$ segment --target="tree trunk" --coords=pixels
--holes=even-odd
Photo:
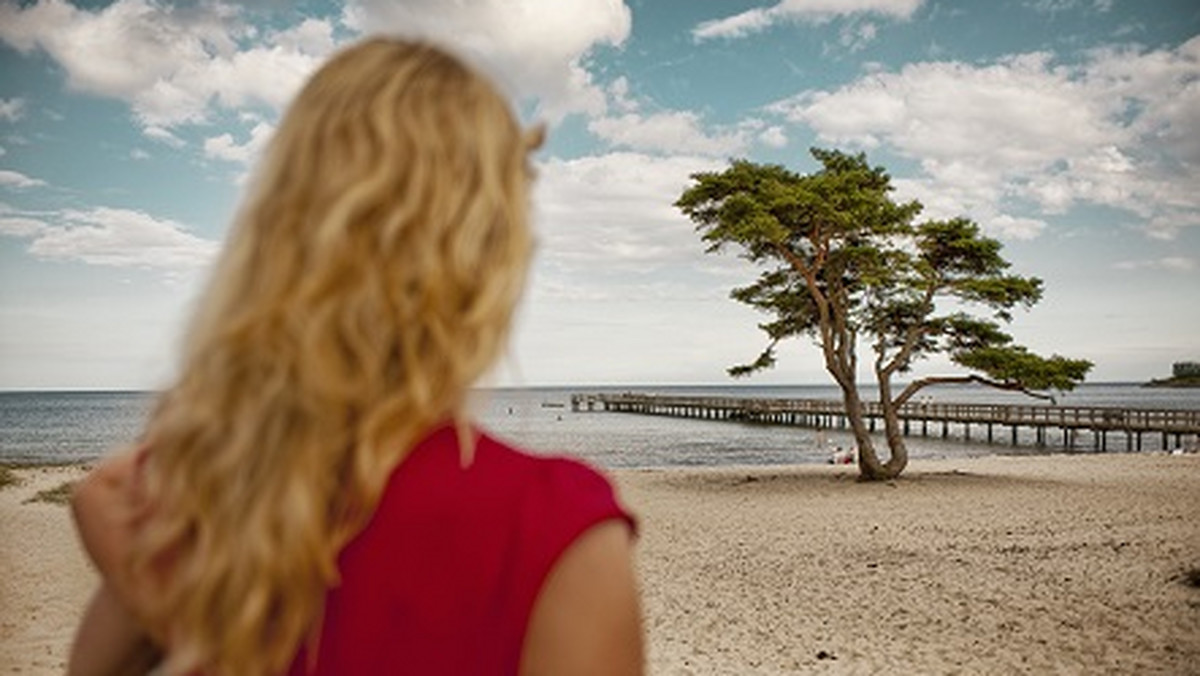
[[[889,451],[889,457],[887,463],[881,463],[872,449],[870,461],[860,452],[860,480],[886,480],[898,477],[907,466],[908,456],[895,406],[890,394],[890,382],[887,374],[876,371],[879,383],[880,403],[883,413],[886,439]]]
[[[896,407],[890,399],[885,397],[881,399],[881,406],[884,417],[886,439],[890,454],[889,460],[884,467],[885,475],[877,478],[884,479],[894,478],[900,475],[907,466],[908,456]]]
[[[842,388],[844,407],[849,424],[854,435],[857,448],[857,459],[861,480],[871,480],[887,478],[881,474],[886,471],[886,466],[880,462],[873,445],[869,430],[865,422],[861,401],[855,384],[852,381],[849,385],[843,384]]]

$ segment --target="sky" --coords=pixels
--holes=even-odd
[[[214,1],[120,0],[112,2],[0,0],[0,389],[141,389],[163,387],[174,372],[177,344],[255,163],[292,95],[328,54],[367,35],[384,34],[428,38],[461,54],[497,81],[527,124],[546,123],[550,139],[536,157],[540,178],[533,194],[538,251],[509,352],[489,383],[506,385],[725,384],[727,367],[754,359],[765,345],[756,312],[729,299],[730,288],[752,282],[758,270],[735,255],[707,255],[693,225],[672,206],[695,172],[719,170],[737,157],[813,172],[812,146],[860,152],[892,173],[897,199],[919,199],[925,219],[967,216],[1003,243],[1014,272],[1045,280],[1044,300],[1008,327],[1017,341],[1040,353],[1093,360],[1090,382],[1139,381],[1169,375],[1173,361],[1200,360],[1200,9],[1194,0],[474,0]],[[818,349],[806,340],[782,344],[777,368],[745,382],[761,384],[827,384]],[[942,357],[919,363],[916,375],[960,373]],[[860,380],[872,380],[865,354]]]

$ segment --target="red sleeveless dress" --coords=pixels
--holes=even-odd
[[[477,440],[473,463],[463,468],[455,429],[451,425],[434,431],[395,469],[370,524],[340,553],[341,584],[328,592],[318,651],[311,657],[302,647],[289,674],[517,674],[523,641],[534,602],[547,575],[563,551],[588,528],[609,519],[625,520],[633,529],[634,519],[617,502],[612,485],[596,471],[573,459],[532,456],[483,434]]]

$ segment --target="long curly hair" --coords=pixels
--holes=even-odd
[[[299,93],[275,134],[186,335],[179,378],[164,392],[147,426],[144,486],[152,510],[133,547],[130,569],[153,590],[145,618],[167,637],[167,673],[263,674],[285,671],[300,645],[317,634],[326,590],[337,582],[336,556],[372,515],[392,470],[430,427],[446,420],[464,421],[468,390],[503,351],[512,313],[521,293],[532,245],[527,220],[530,174],[528,154],[541,143],[541,130],[524,131],[494,86],[453,56],[428,44],[376,38],[343,50],[322,67]]]

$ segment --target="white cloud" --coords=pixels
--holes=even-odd
[[[145,160],[150,159],[151,155],[146,151],[140,148],[135,148],[130,151],[130,158],[136,160]]]
[[[939,180],[928,178],[894,178],[895,198],[899,201],[917,200],[924,206],[919,219],[948,219],[965,216],[975,221],[991,236],[1014,240],[1027,240],[1036,238],[1049,226],[1044,219],[1025,216],[1020,216],[1005,212],[999,204],[1001,197],[999,191],[993,189],[987,177],[965,172],[949,181],[944,173]]]
[[[922,4],[924,0],[783,0],[768,8],[754,8],[730,17],[703,22],[692,30],[693,38],[698,41],[717,38],[737,39],[759,32],[779,23],[802,21],[816,23],[823,23],[840,16],[874,15],[901,20],[909,19]],[[875,28],[874,24],[865,24],[870,27],[861,29],[864,33],[849,36],[852,43],[864,39],[869,40],[874,38]],[[843,41],[848,38],[843,33]]]
[[[1048,14],[1056,14],[1073,10],[1082,6],[1086,9],[1088,5],[1096,11],[1102,13],[1110,11],[1114,0],[1092,0],[1088,2],[1084,0],[1032,0],[1024,3],[1025,6],[1036,12]]]
[[[788,139],[783,127],[776,125],[767,128],[760,133],[758,137],[760,142],[769,147],[778,149],[787,146]]]
[[[1047,227],[1047,223],[1040,219],[1017,217],[1006,214],[999,214],[989,219],[985,219],[983,224],[985,229],[990,232],[1009,239],[1025,240],[1034,239]]]
[[[279,111],[332,45],[332,25],[310,18],[292,29],[255,38],[254,46],[243,49],[238,42],[256,34],[241,23],[237,10],[225,3],[205,3],[174,6],[143,0],[120,0],[100,10],[79,9],[62,0],[41,0],[24,8],[15,4],[0,5],[0,39],[22,52],[41,48],[63,67],[73,89],[128,101],[143,126],[167,128],[179,124],[205,122],[214,104],[232,108],[249,105],[264,105]]]
[[[1157,259],[1130,260],[1115,262],[1114,267],[1121,270],[1159,270],[1182,273],[1192,272],[1200,268],[1195,258],[1178,256],[1170,256]]]
[[[231,134],[227,133],[206,139],[204,145],[204,151],[207,156],[232,162],[247,162],[249,157],[248,144],[240,146],[236,144]]]
[[[247,24],[237,6],[220,2],[173,5],[146,0],[120,0],[100,9],[81,9],[63,0],[39,0],[30,5],[0,4],[0,40],[22,52],[43,50],[63,68],[72,89],[127,101],[144,128],[161,130],[211,121],[215,109],[267,108],[278,113],[324,57],[337,47],[331,21],[310,17],[284,30],[262,33]],[[532,0],[516,4],[498,0],[470,3],[446,3],[435,0],[401,3],[379,0],[348,0],[342,18],[346,27],[364,33],[415,36],[451,44],[496,78],[516,96],[538,101],[540,114],[554,121],[571,112],[603,113],[606,96],[589,71],[588,56],[597,45],[621,46],[631,31],[631,11],[621,0]]]
[[[149,268],[177,271],[194,269],[209,264],[216,252],[218,243],[190,234],[185,226],[170,220],[158,219],[139,211],[101,207],[87,210],[68,210],[33,218],[27,215],[6,213],[0,216],[0,233],[29,240],[29,252],[38,257],[51,260],[77,261],[100,266]]]
[[[779,5],[770,9],[754,8],[733,16],[722,19],[703,22],[692,30],[693,38],[697,41],[716,38],[739,38],[762,31],[780,20],[779,12],[772,12],[772,9],[778,9]]]
[[[670,111],[646,115],[628,113],[617,116],[600,117],[589,122],[588,130],[615,146],[638,150],[712,156],[726,156],[742,151],[746,144],[746,134],[740,131],[710,135],[703,130],[699,116],[689,111]]]
[[[0,148],[0,157],[3,157],[7,152],[1,145]]]
[[[851,22],[844,26],[839,32],[839,44],[852,52],[860,51],[876,38],[878,31],[877,25],[870,22],[859,23]]]
[[[518,97],[538,99],[540,115],[556,120],[571,112],[602,113],[605,105],[604,94],[587,69],[587,54],[598,45],[620,46],[631,33],[631,12],[622,0],[527,0],[518,4],[501,0],[484,0],[468,3],[421,0],[399,3],[388,0],[349,0],[342,19],[347,26],[360,32],[425,38],[454,46]]]
[[[24,116],[25,102],[23,98],[15,98],[11,99],[0,99],[0,119],[6,120],[10,122],[15,122],[19,120]]]
[[[210,95],[227,108],[234,109],[263,103],[274,111],[281,111],[323,59],[325,53],[311,53],[294,48],[287,48],[273,43],[269,36],[265,45],[238,52],[226,58],[212,60],[193,78],[183,79],[181,89]]]
[[[626,113],[634,112],[638,110],[640,106],[636,100],[630,97],[628,81],[626,77],[621,75],[608,85],[607,90],[612,102],[619,111]]]
[[[159,126],[151,125],[143,128],[143,134],[150,139],[163,143],[174,148],[182,148],[185,144],[184,140],[170,131]]]
[[[45,181],[27,176],[19,172],[8,170],[0,170],[0,186],[18,189],[25,189],[35,187],[46,186]]]
[[[1047,13],[1052,14],[1068,10],[1073,8],[1078,4],[1078,0],[1032,0],[1024,3],[1025,6],[1039,13]]]
[[[0,235],[6,235],[11,237],[26,238],[34,237],[46,229],[46,225],[42,221],[22,215],[9,215],[0,211]]]
[[[331,53],[337,46],[333,37],[333,26],[327,21],[311,18],[307,18],[301,23],[294,27],[278,33],[274,38],[273,42],[280,47],[297,53],[315,55],[323,55]]]
[[[1146,224],[1147,234],[1157,239],[1170,240],[1175,238],[1183,228],[1200,228],[1200,210],[1164,207],[1160,212],[1151,214]]]
[[[1169,236],[1200,218],[1200,196],[1194,189],[1200,178],[1200,37],[1172,50],[1141,52],[1127,50],[1093,53],[1088,61],[1076,66],[1057,65],[1049,54],[1035,53],[1008,57],[990,65],[938,62],[909,64],[897,72],[871,73],[834,91],[807,91],[768,108],[792,121],[810,126],[824,143],[871,149],[885,147],[918,162],[923,175],[908,185],[912,193],[926,193],[958,210],[992,215],[1005,213],[1016,203],[1034,204],[1046,213],[1060,213],[1078,204],[1097,204],[1127,210],[1147,220],[1148,230]],[[1030,234],[1030,223],[1003,222],[1004,229]]]
[[[204,146],[205,154],[210,157],[248,165],[257,159],[269,141],[275,130],[274,126],[265,122],[259,122],[251,129],[248,140],[244,143],[238,144],[229,133],[206,139]]]
[[[1130,133],[1147,143],[1170,154],[1193,168],[1200,167],[1200,35],[1172,50],[1141,51],[1137,48],[1097,50],[1084,73],[1083,83],[1097,96],[1107,97],[1123,104],[1122,114],[1132,118],[1128,125]]]
[[[885,140],[911,156],[935,158],[944,163],[989,152],[1002,166],[1019,168],[1037,166],[1080,147],[1092,147],[1119,133],[1119,126],[1109,119],[1119,104],[1085,97],[1065,70],[1052,68],[1048,54],[1038,53],[1010,58],[991,66],[980,67],[954,62],[908,64],[898,73],[875,73],[833,92],[809,91],[776,107],[794,120],[810,124],[825,140],[873,147]]]
[[[535,194],[537,221],[542,243],[538,256],[549,264],[570,267],[581,265],[592,266],[595,276],[616,275],[632,266],[643,272],[654,267],[698,259],[703,249],[691,223],[672,205],[688,184],[692,173],[719,169],[724,163],[713,159],[685,156],[657,157],[644,154],[623,152],[565,160],[553,158],[541,163]]]

